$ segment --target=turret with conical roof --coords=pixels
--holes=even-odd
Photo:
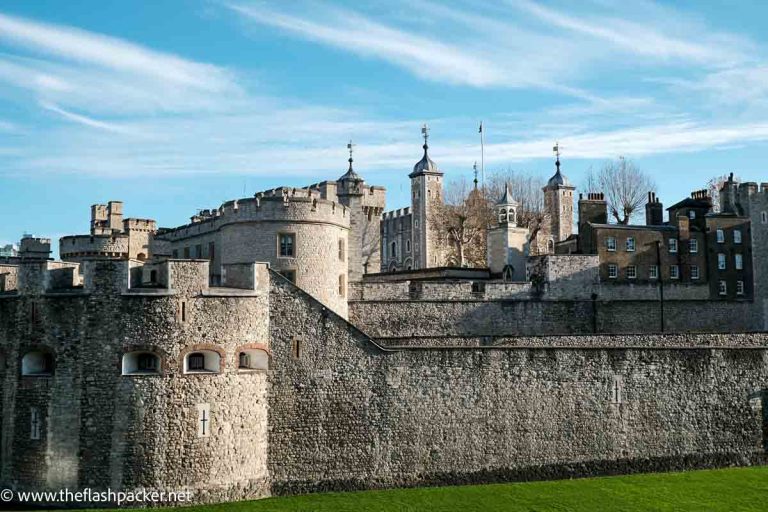
[[[502,277],[507,281],[525,281],[526,269],[526,261],[528,254],[528,229],[517,225],[518,202],[514,199],[508,183],[506,183],[502,197],[498,200],[495,206],[498,223],[489,229],[487,241],[487,262],[492,275]]]
[[[547,229],[543,230],[537,238],[544,238],[545,240],[537,244],[537,253],[552,253],[557,242],[563,241],[572,235],[573,227],[573,192],[575,188],[561,171],[560,152],[560,146],[557,142],[553,148],[556,155],[556,172],[548,181],[544,189],[545,211],[547,212],[548,224]]]
[[[502,196],[495,206],[499,225],[500,224],[511,224],[512,226],[516,226],[517,220],[517,216],[518,202],[513,199],[508,183],[505,183],[505,188]]]
[[[442,261],[437,238],[433,224],[436,210],[442,202],[442,184],[443,174],[439,169],[437,165],[428,155],[428,145],[429,129],[426,124],[421,128],[424,141],[423,147],[424,153],[421,160],[417,162],[409,176],[411,180],[413,225],[412,230],[413,264],[415,269],[420,269],[440,266]]]

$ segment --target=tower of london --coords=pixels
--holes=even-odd
[[[543,189],[546,221],[534,238],[519,218],[521,206],[508,186],[494,202],[487,238],[487,268],[448,266],[433,211],[444,201],[443,173],[430,155],[426,126],[422,153],[410,172],[410,206],[387,211],[385,188],[367,183],[351,155],[340,178],[300,187],[279,187],[198,211],[182,226],[160,228],[152,218],[126,218],[120,200],[92,206],[90,233],[60,237],[58,261],[50,258],[51,239],[27,236],[0,258],[0,483],[12,489],[192,489],[195,502],[218,502],[315,491],[521,480],[765,463],[768,397],[768,183],[738,183],[732,176],[719,190],[721,210],[715,213],[709,193],[698,190],[666,210],[651,190],[644,224],[610,225],[603,191],[575,192],[559,156]]]

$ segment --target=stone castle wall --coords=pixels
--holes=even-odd
[[[768,336],[757,334],[724,337],[715,335],[558,337],[521,339],[524,345],[480,347],[454,339],[455,347],[433,345],[408,348],[408,342],[388,347],[366,336],[285,283],[274,282],[270,299],[273,360],[270,399],[269,470],[274,494],[314,491],[531,479],[765,462],[764,405],[768,376]],[[297,338],[303,349],[297,358],[291,353]]]
[[[294,196],[275,195],[224,203],[220,215],[163,233],[157,237],[169,242],[179,258],[184,257],[184,249],[188,250],[190,257],[211,259],[211,274],[220,280],[222,265],[257,261],[269,263],[272,268],[278,271],[295,273],[296,284],[343,316],[347,314],[347,296],[350,210],[343,205],[311,196],[303,197],[300,189]],[[278,237],[282,232],[295,234],[295,257],[280,257],[278,250]],[[339,258],[339,240],[343,240],[346,249],[344,259]],[[344,276],[342,289],[340,287],[340,276]],[[214,255],[210,254],[210,245],[214,246]]]
[[[166,262],[168,287],[127,288],[129,262],[89,262],[85,269],[85,287],[66,290],[47,289],[44,268],[21,267],[23,287],[18,294],[0,296],[0,353],[6,364],[2,365],[2,442],[0,446],[0,479],[5,487],[21,489],[131,489],[142,487],[165,490],[193,489],[196,501],[218,501],[259,497],[269,493],[266,463],[267,421],[267,371],[239,371],[236,357],[241,346],[269,348],[267,281],[262,270],[251,273],[262,278],[249,290],[208,289],[207,261]],[[160,356],[161,370],[158,375],[121,375],[121,356],[134,350],[148,350]],[[182,374],[184,354],[202,348],[219,352],[223,360],[221,374]],[[55,359],[52,376],[21,376],[20,367],[22,356],[32,349],[49,351]],[[198,437],[198,405],[210,406],[210,437]],[[41,413],[43,435],[40,440],[30,439],[30,417],[33,406]]]
[[[590,300],[516,300],[450,299],[441,298],[436,300],[366,300],[350,302],[350,321],[374,337],[433,336],[437,333],[447,336],[513,336],[609,333],[655,333],[661,331],[661,309],[658,300],[598,300],[594,303]],[[760,330],[760,326],[752,320],[753,302],[748,302],[667,300],[664,304],[665,332],[740,332]]]
[[[417,332],[398,337],[364,332],[262,264],[228,266],[226,289],[208,287],[208,261],[170,261],[163,263],[92,261],[84,266],[83,287],[55,285],[46,264],[20,266],[17,290],[0,294],[0,398],[4,412],[0,432],[0,485],[20,489],[127,489],[143,487],[165,490],[191,489],[197,502],[224,501],[309,491],[543,478],[765,462],[767,440],[763,411],[768,385],[768,334],[716,334],[490,337],[461,333],[438,337],[445,319],[430,318],[429,301],[389,302],[426,309],[424,336]],[[145,349],[160,356],[162,370],[156,375],[122,375],[122,354]],[[195,350],[214,350],[222,356],[221,373],[185,374],[183,357]],[[52,376],[21,376],[21,359],[29,350],[47,350],[56,358]],[[238,369],[238,351],[256,346],[269,352],[269,371],[245,371]],[[210,437],[198,437],[198,407],[210,407]],[[42,439],[29,438],[32,407],[42,411]],[[146,269],[159,272],[154,286],[141,286]],[[519,307],[542,308],[546,301],[517,302]],[[395,332],[394,319],[382,328]],[[557,317],[552,310],[539,318]]]
[[[127,234],[118,234],[116,235],[75,235],[62,237],[59,241],[61,258],[70,261],[83,261],[99,255],[116,258],[120,257],[124,258],[128,257],[130,248],[129,237]]]

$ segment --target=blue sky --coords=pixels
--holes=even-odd
[[[421,152],[420,125],[431,124],[430,153],[450,179],[470,175],[473,161],[480,159],[477,123],[485,121],[487,171],[510,168],[551,175],[553,141],[561,141],[564,171],[577,186],[588,168],[620,155],[631,158],[657,181],[660,197],[668,204],[703,186],[710,177],[732,171],[745,180],[768,181],[763,164],[768,143],[768,63],[765,36],[768,2],[720,1],[633,2],[606,0],[571,2],[512,0],[443,3],[393,0],[358,2],[256,2],[245,0],[84,1],[3,0],[0,11],[0,243],[17,241],[23,231],[54,237],[87,231],[90,204],[123,199],[127,216],[156,218],[163,227],[183,224],[196,210],[279,185],[298,186],[340,176],[346,168],[346,143],[351,137],[356,144],[355,166],[368,182],[388,187],[388,208],[407,204],[407,174]]]

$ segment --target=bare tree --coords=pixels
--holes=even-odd
[[[720,197],[719,193],[723,186],[729,179],[730,175],[728,174],[713,177],[706,183],[706,188],[712,200],[712,211],[718,214],[721,210]],[[742,181],[737,177],[733,177],[734,181]]]
[[[630,160],[620,157],[614,161],[607,161],[596,173],[592,168],[588,171],[585,182],[587,191],[594,192],[604,192],[608,203],[609,212],[618,224],[629,224],[632,216],[640,211],[647,201],[648,193],[657,189],[653,180]]]
[[[363,222],[361,237],[361,262],[363,269],[363,273],[376,273],[380,271],[380,260],[378,257],[381,251],[380,225],[379,222],[374,222],[373,218],[379,218],[372,211]],[[370,267],[373,263],[374,267]]]
[[[468,183],[466,179],[462,179],[447,183],[444,194],[444,201],[432,209],[431,223],[435,230],[435,235],[443,250],[444,257],[451,265],[482,267],[486,265],[486,240],[487,228],[493,217],[493,213],[487,200],[480,190],[475,190]]]

